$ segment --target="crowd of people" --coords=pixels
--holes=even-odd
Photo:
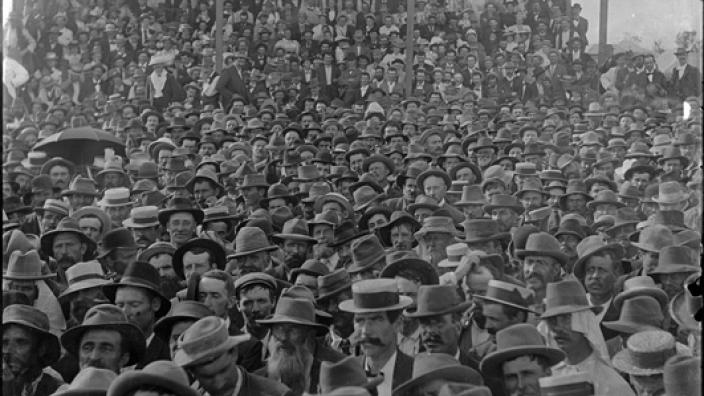
[[[702,152],[701,74],[679,47],[674,70],[660,71],[652,54],[616,53],[601,61],[587,52],[589,27],[578,3],[556,0],[416,0],[412,33],[407,30],[407,2],[396,0],[224,0],[223,53],[215,56],[215,1],[143,0],[30,0],[12,11],[2,37],[6,69],[3,90],[3,394],[15,396],[161,396],[336,395],[423,396],[638,395],[695,396],[701,394],[701,312]],[[96,130],[108,132],[106,147],[73,137]]]

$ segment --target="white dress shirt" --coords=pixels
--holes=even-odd
[[[392,388],[393,374],[395,366],[397,356],[397,352],[394,352],[392,356],[388,360],[385,365],[381,368],[380,373],[383,374],[383,381],[377,386],[377,390],[378,396],[392,396]],[[370,371],[369,361],[365,359],[365,369]]]

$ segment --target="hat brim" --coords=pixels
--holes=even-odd
[[[75,283],[71,285],[65,290],[57,297],[58,302],[62,305],[66,304],[69,302],[68,300],[71,296],[80,291],[104,286],[111,283],[111,281],[106,279],[99,279],[86,279]]]
[[[162,209],[158,214],[158,220],[161,225],[165,226],[169,218],[172,214],[181,212],[190,213],[194,216],[197,224],[201,224],[204,216],[202,210],[194,208],[192,209],[180,208],[178,209]]]
[[[43,280],[50,279],[56,277],[56,273],[34,275],[16,274],[8,273],[3,273],[2,278],[10,280]]]
[[[593,310],[596,308],[591,306],[571,305],[564,305],[562,306],[558,306],[553,308],[547,309],[541,314],[540,319],[545,319],[556,316],[564,314],[569,314],[589,310]]]
[[[226,341],[212,349],[203,351],[195,355],[189,355],[181,348],[178,349],[172,361],[179,366],[186,367],[197,365],[211,357],[222,353],[242,343],[251,339],[250,334],[241,334],[243,335],[229,336]]]
[[[568,259],[567,255],[561,252],[549,251],[522,250],[517,250],[515,255],[519,258],[523,259],[527,256],[543,256],[552,257],[556,259],[563,265],[567,264]]]
[[[501,364],[506,361],[514,359],[520,356],[531,355],[537,355],[547,358],[549,366],[554,366],[563,360],[565,356],[564,352],[556,348],[544,346],[520,346],[496,351],[485,356],[480,365],[480,370],[485,376],[492,377],[501,373]]]
[[[106,323],[87,325],[80,325],[67,330],[61,336],[61,345],[73,356],[78,357],[78,351],[81,338],[86,331],[97,329],[110,330],[117,331],[122,335],[123,339],[129,346],[129,360],[126,365],[133,365],[139,363],[143,358],[146,352],[145,336],[134,324],[123,322],[106,322]]]
[[[413,304],[413,300],[409,297],[405,296],[399,296],[399,303],[388,306],[373,308],[364,308],[356,306],[353,299],[343,301],[339,303],[339,309],[346,312],[353,313],[368,313],[381,312],[394,311],[401,310]]]
[[[429,382],[433,380],[438,380],[450,382],[454,382],[467,383],[468,380],[479,375],[476,371],[471,368],[458,363],[457,365],[442,367],[413,378],[401,384],[397,387],[393,389],[393,395],[407,395],[415,387]]]
[[[110,395],[127,395],[143,386],[156,387],[170,391],[172,394],[180,396],[197,396],[201,394],[189,386],[177,382],[163,375],[157,375],[145,372],[141,370],[137,370],[124,373],[114,380],[110,387]]]
[[[318,295],[315,300],[317,304],[319,304],[327,299],[328,299],[344,291],[352,289],[351,288],[352,283],[348,283],[343,285],[324,294],[318,294]]]
[[[201,238],[189,243],[190,241],[175,250],[172,257],[172,264],[174,271],[181,279],[185,279],[183,267],[183,257],[186,252],[194,248],[203,248],[209,252],[210,260],[215,263],[217,269],[224,270],[226,265],[226,254],[224,248],[218,243],[209,239]]]
[[[325,326],[316,322],[312,322],[298,318],[285,315],[277,315],[275,314],[272,318],[268,319],[259,320],[255,321],[259,324],[267,326],[271,326],[275,324],[290,324],[306,326],[313,327],[318,335],[324,335],[328,333],[329,329]]]
[[[623,349],[617,353],[612,359],[612,364],[618,371],[632,375],[648,376],[653,375],[662,374],[664,371],[664,366],[657,368],[643,368],[636,365],[635,364],[630,357],[630,353],[628,349]]]
[[[625,255],[625,251],[623,247],[618,243],[611,243],[613,244],[608,244],[588,252],[581,257],[576,260],[574,264],[573,271],[574,275],[579,279],[583,279],[585,275],[585,265],[587,260],[591,257],[602,252],[607,251],[611,251],[615,253],[617,257],[621,258]]]
[[[317,243],[317,240],[307,235],[300,234],[281,233],[272,235],[272,239],[276,241],[282,242],[285,240],[291,240],[304,242],[311,243]]]
[[[393,262],[384,267],[378,277],[381,278],[394,278],[400,272],[404,270],[409,270],[420,275],[422,285],[435,285],[439,284],[439,276],[437,272],[433,267],[433,266],[426,261],[416,258],[407,258]]]
[[[669,301],[667,294],[662,289],[655,287],[641,287],[627,290],[618,293],[614,298],[614,303],[620,312],[623,303],[627,300],[639,296],[648,296],[657,300],[660,305],[663,313],[667,312],[667,308]]]
[[[679,328],[689,331],[701,331],[700,328],[701,323],[694,318],[694,313],[690,312],[685,298],[684,291],[681,291],[673,297],[669,304],[668,310],[671,318],[681,327]]]
[[[607,328],[623,334],[634,334],[638,332],[650,330],[661,330],[660,328],[653,326],[639,323],[631,321],[617,320],[619,321],[612,321],[602,322],[602,325]]]
[[[277,249],[279,247],[275,246],[267,246],[265,247],[249,251],[242,252],[238,252],[227,256],[228,260],[232,258],[237,258],[245,256],[256,253],[267,251],[272,251]]]
[[[539,313],[529,308],[530,307],[523,306],[503,300],[497,299],[497,298],[480,295],[476,294],[478,295],[473,295],[473,297],[507,306],[511,307],[527,312],[532,313],[537,315]]]
[[[473,302],[471,301],[466,301],[456,305],[451,306],[439,311],[427,312],[418,312],[418,310],[410,311],[407,309],[403,312],[404,316],[411,318],[418,318],[442,315],[465,310],[472,306]]]

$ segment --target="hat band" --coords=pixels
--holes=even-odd
[[[149,224],[158,223],[158,219],[155,217],[147,217],[143,218],[132,218],[133,223],[136,224]]]
[[[327,293],[333,292],[340,289],[344,287],[350,287],[351,285],[348,280],[349,279],[344,278],[346,279],[341,279],[330,284],[319,287],[318,293],[319,295],[323,295]]]
[[[399,303],[399,297],[398,292],[393,292],[360,293],[354,293],[353,300],[356,307],[367,309],[375,309],[393,306]]]
[[[503,289],[494,287],[490,287],[486,292],[485,296],[497,300],[504,301],[511,304],[527,307],[527,302],[520,294],[516,289],[510,291]]]
[[[106,280],[106,279],[102,274],[96,273],[87,273],[89,274],[85,274],[78,276],[74,277],[68,280],[69,285],[72,285],[76,283],[88,280]]]
[[[637,367],[645,369],[655,369],[662,368],[668,359],[676,354],[676,349],[673,344],[673,347],[662,351],[638,352],[628,349],[628,352],[632,361]]]
[[[129,197],[124,197],[126,198],[110,199],[104,199],[104,203],[108,205],[124,205],[132,203],[132,202]]]

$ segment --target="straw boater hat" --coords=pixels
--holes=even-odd
[[[252,337],[248,334],[243,334],[229,337],[227,323],[221,318],[213,316],[208,316],[199,320],[189,327],[178,339],[176,353],[173,359],[174,363],[182,367],[191,367],[226,352],[240,344],[247,341]]]
[[[97,202],[97,205],[101,207],[117,207],[133,205],[134,203],[130,197],[130,190],[125,187],[118,187],[105,190],[103,197],[100,201]]]
[[[663,379],[665,391],[667,396],[690,396],[701,395],[702,380],[701,371],[701,358],[682,355],[676,355],[667,360],[664,366],[663,373]]]
[[[410,297],[399,295],[397,283],[395,279],[381,278],[379,279],[370,279],[358,281],[352,285],[352,299],[347,300],[340,302],[339,307],[342,311],[353,313],[371,313],[378,312],[399,311],[414,303]]]
[[[535,326],[529,324],[521,323],[507,327],[501,330],[496,333],[496,350],[483,358],[480,364],[480,370],[486,376],[498,376],[502,371],[502,364],[506,361],[514,359],[521,356],[532,355],[542,356],[548,360],[549,366],[553,366],[564,360],[565,354],[559,349],[547,346],[545,342]]]
[[[146,351],[146,338],[138,327],[128,321],[121,309],[114,305],[110,304],[99,304],[89,309],[86,313],[81,325],[69,329],[61,335],[61,343],[65,350],[76,358],[79,353],[79,346],[82,338],[86,331],[97,329],[117,331],[121,334],[123,343],[127,345],[130,358],[126,365],[132,365],[141,361]]]
[[[630,375],[649,376],[663,373],[665,364],[668,359],[677,354],[676,346],[674,337],[667,331],[657,329],[639,332],[629,337],[626,343],[626,348],[617,353],[612,360],[613,366],[619,371]]]

